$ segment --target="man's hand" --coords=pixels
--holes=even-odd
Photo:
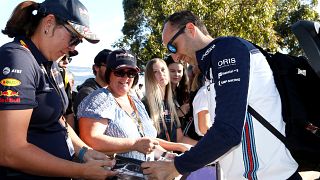
[[[81,178],[95,180],[103,180],[107,178],[108,177],[112,177],[117,175],[118,173],[114,171],[112,171],[105,167],[109,167],[113,166],[110,161],[102,160],[90,160],[87,162],[80,165],[83,166],[82,175],[79,177]]]
[[[174,165],[174,161],[169,161],[171,162],[165,161],[156,161],[151,162],[146,162],[142,163],[141,167],[143,168],[143,173],[148,176],[148,180],[156,179],[159,180],[171,180],[180,175],[176,169]]]

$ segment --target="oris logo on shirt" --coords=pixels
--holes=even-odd
[[[236,59],[234,58],[226,58],[228,59],[224,59],[220,61],[218,61],[218,68],[221,68],[226,67],[232,65],[236,65]]]

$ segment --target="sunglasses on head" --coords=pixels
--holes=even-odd
[[[116,70],[114,71],[113,71],[115,76],[119,77],[123,77],[127,76],[129,78],[133,78],[137,76],[138,74],[138,72],[134,70],[127,70],[129,71],[123,70]]]
[[[168,43],[167,46],[167,48],[171,54],[172,52],[173,54],[177,52],[177,47],[173,45],[174,40],[181,34],[185,32],[184,31],[186,27],[187,26],[183,26],[171,39]]]
[[[79,37],[76,33],[72,31],[67,27],[63,24],[61,25],[68,31],[71,36],[69,43],[69,46],[76,46],[81,43],[82,43],[82,39],[80,38]]]

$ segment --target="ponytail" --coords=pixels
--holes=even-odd
[[[13,11],[10,18],[7,22],[5,29],[1,32],[11,38],[19,36],[25,36],[30,38],[34,33],[39,23],[43,16],[38,11],[40,4],[32,1],[25,1],[16,6],[16,7]]]

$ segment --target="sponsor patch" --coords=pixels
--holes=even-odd
[[[5,91],[0,91],[0,96],[11,97],[15,96],[16,97],[20,96],[19,95],[19,92],[16,92],[11,90],[7,90]]]
[[[204,54],[202,55],[201,60],[202,62],[208,54],[215,48],[215,44],[212,45],[212,46],[208,48]]]
[[[218,79],[222,78],[220,77],[230,74],[237,73],[240,71],[238,69],[235,69],[231,70],[223,72],[219,72],[218,75]]]
[[[0,97],[0,103],[20,103],[20,98],[15,98],[11,97],[3,98]]]
[[[240,78],[235,78],[233,79],[226,80],[220,81],[218,81],[218,85],[221,86],[226,85],[224,84],[231,83],[240,82]]]
[[[22,70],[17,69],[13,69],[12,68],[11,73],[21,74],[22,72]]]
[[[9,75],[7,74],[12,73],[21,74],[22,72],[22,70],[16,69],[12,69],[12,71],[9,67],[5,67],[3,70],[3,75]]]
[[[2,79],[0,82],[3,86],[8,86],[12,87],[15,86],[19,86],[21,83],[22,82],[18,80],[13,78],[5,78],[7,79]]]
[[[218,61],[218,67],[219,69],[222,68],[234,65],[236,65],[236,58],[228,58],[224,59],[220,61]]]
[[[5,67],[3,70],[3,75],[8,75],[10,73],[11,69],[9,67]]]

